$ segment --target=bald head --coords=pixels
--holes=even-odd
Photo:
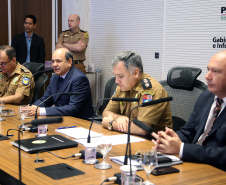
[[[208,89],[211,92],[220,98],[222,98],[226,97],[226,82],[225,84],[226,78],[226,50],[219,52],[212,57],[207,67],[208,71],[205,77],[207,81]]]
[[[69,29],[73,32],[76,32],[79,28],[80,21],[80,17],[76,14],[71,14],[68,19],[68,25]]]
[[[58,76],[62,76],[68,72],[72,66],[73,57],[71,52],[65,48],[62,48],[55,50],[52,56],[52,66],[54,70],[55,74],[60,75]]]

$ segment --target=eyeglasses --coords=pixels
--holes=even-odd
[[[7,61],[9,62],[4,63],[0,63],[0,67],[1,66],[5,67],[11,60]]]

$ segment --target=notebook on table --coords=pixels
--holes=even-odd
[[[73,147],[77,147],[78,145],[79,144],[75,141],[73,141],[60,135],[50,135],[48,136],[36,138],[33,138],[20,140],[20,148],[26,152],[31,153],[36,153],[42,150],[49,150],[47,151],[54,150],[68,148]],[[16,141],[12,142],[13,146],[18,147],[18,140],[14,140]]]

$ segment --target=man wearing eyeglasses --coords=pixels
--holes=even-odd
[[[31,81],[31,79],[32,73],[26,68],[16,61],[16,52],[13,47],[2,45],[4,46],[0,46],[0,100],[4,100],[6,102],[4,103],[15,104],[26,104],[29,102],[30,90],[30,85],[32,85],[32,91],[33,93],[34,83],[33,77]]]

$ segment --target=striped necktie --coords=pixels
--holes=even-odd
[[[206,131],[204,131],[204,132],[196,144],[202,145],[202,144],[208,135],[212,128],[215,121],[216,120],[221,109],[221,105],[223,101],[222,99],[217,98],[216,105],[216,106],[213,111],[213,114],[212,121],[211,121],[208,123]]]

